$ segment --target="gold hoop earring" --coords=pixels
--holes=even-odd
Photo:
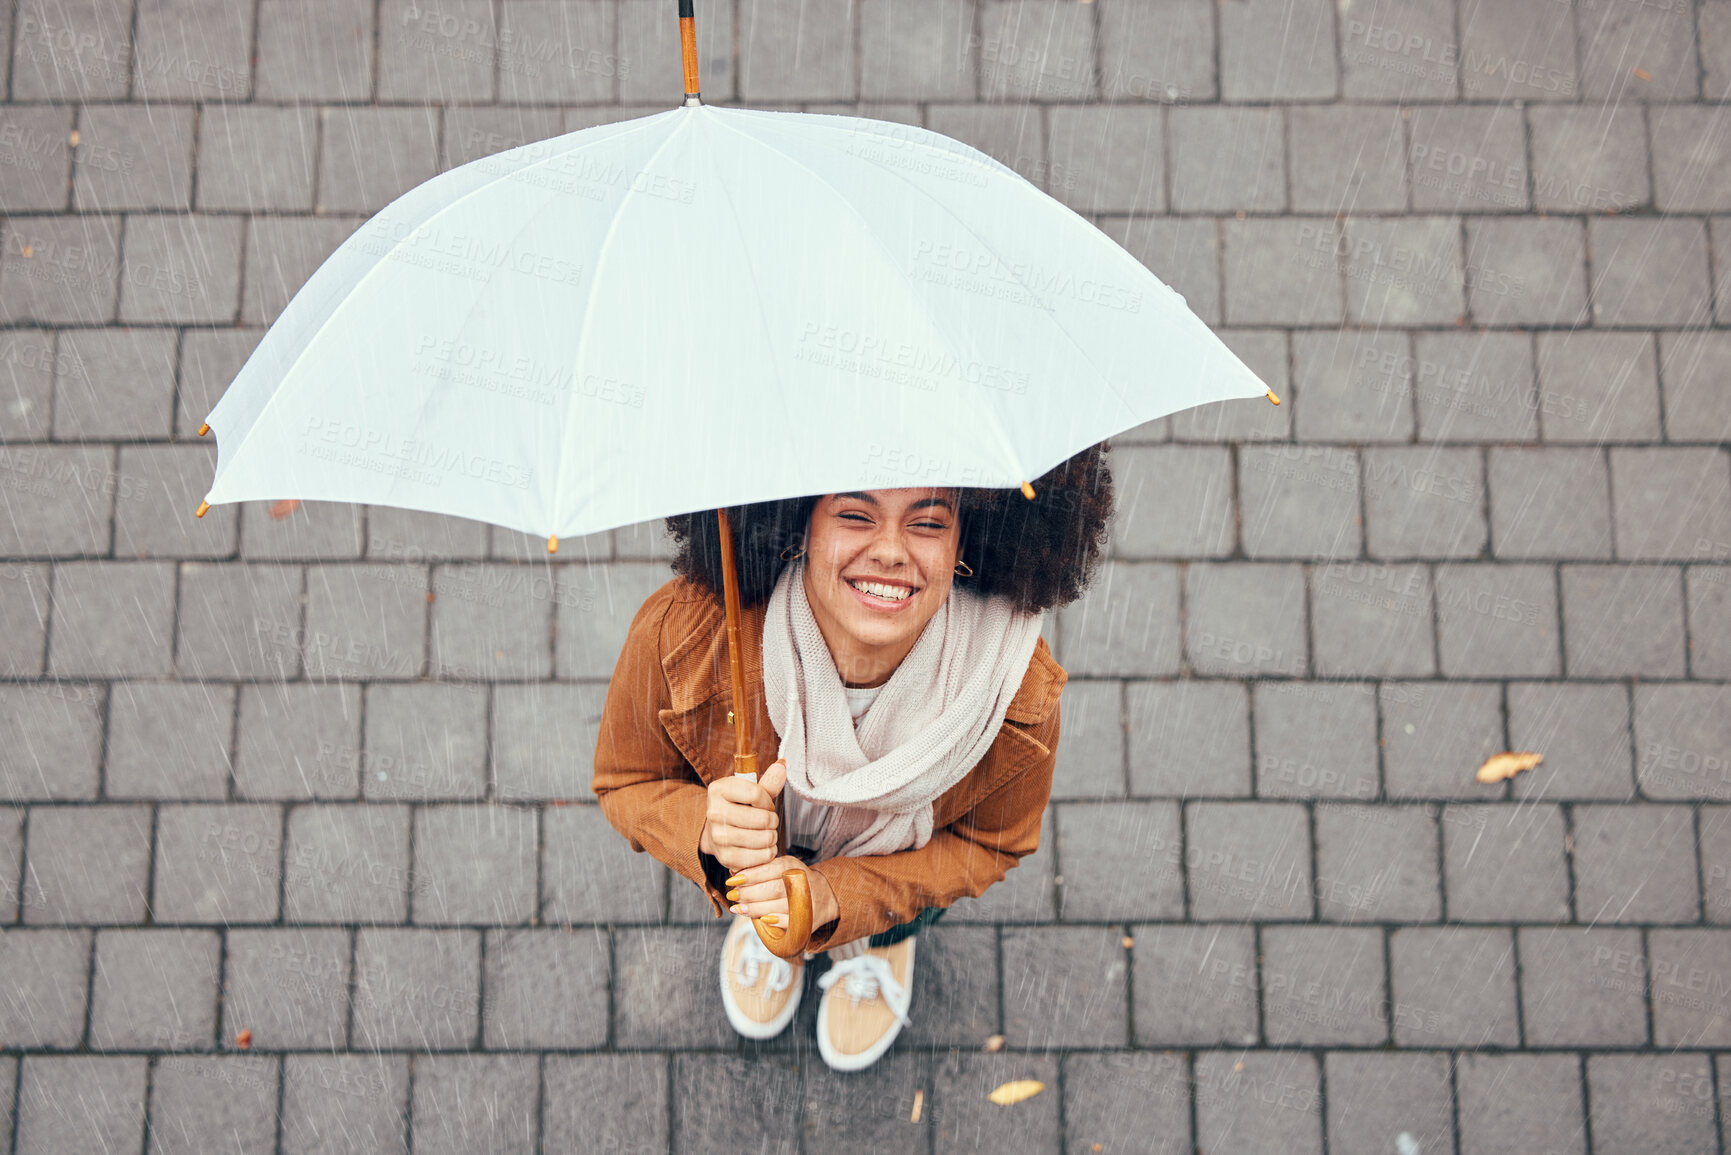
[[[799,552],[790,556],[787,552],[787,546],[778,554],[782,560],[789,561],[796,560],[804,556],[806,550],[802,547]]]
[[[960,576],[973,576],[974,572],[972,568],[968,566],[966,562],[958,559],[954,572]]]

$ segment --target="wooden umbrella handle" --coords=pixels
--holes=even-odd
[[[781,876],[788,894],[789,926],[784,929],[767,923],[761,918],[753,918],[753,924],[761,941],[775,955],[782,958],[792,958],[801,954],[809,941],[812,929],[812,906],[810,882],[804,869],[791,868]]]

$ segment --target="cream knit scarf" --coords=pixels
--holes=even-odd
[[[1043,615],[1018,612],[1006,596],[982,598],[955,585],[855,729],[844,694],[841,677],[808,603],[804,586],[805,560],[800,558],[782,571],[769,599],[762,640],[766,707],[780,739],[779,756],[787,760],[788,784],[806,801],[845,808],[830,813],[814,859],[889,853],[925,845],[933,831],[933,803],[984,758],[1025,675],[1039,637]]]

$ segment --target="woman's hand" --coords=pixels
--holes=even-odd
[[[762,865],[776,857],[778,817],[774,801],[787,780],[785,760],[779,759],[753,781],[746,776],[727,774],[708,784],[708,804],[704,828],[700,834],[699,849],[714,857],[734,875],[741,869]]]
[[[812,901],[812,925],[814,930],[839,917],[839,909],[833,892],[822,875],[795,856],[783,855],[761,865],[736,872],[728,881],[731,888],[727,893],[733,912],[751,917],[780,916],[771,923],[786,928],[788,912],[787,889],[781,878],[790,869],[804,870],[810,886]]]

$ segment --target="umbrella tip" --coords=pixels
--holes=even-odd
[[[1034,500],[1035,494],[1031,483],[1024,481],[1021,484],[1021,491],[1026,498],[1030,500]]]
[[[547,540],[547,548],[549,553],[556,553],[557,549],[557,539],[556,535],[550,535]]]
[[[208,423],[202,423],[198,431],[198,436],[205,436],[208,432],[210,427]]]
[[[210,507],[209,501],[201,501],[195,513],[195,517],[202,518]]]
[[[1281,403],[1280,398],[1269,389],[1266,393],[1267,399],[1277,406]]]

